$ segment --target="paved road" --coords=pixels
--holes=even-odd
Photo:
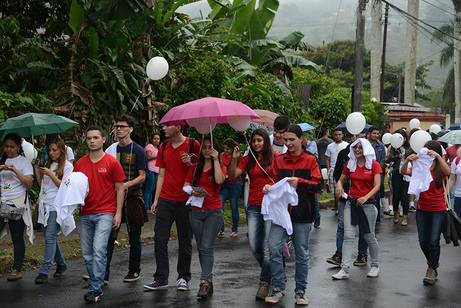
[[[418,245],[413,213],[411,213],[408,227],[395,226],[391,219],[383,217],[382,221],[377,227],[377,234],[380,247],[380,276],[374,279],[365,277],[369,267],[352,267],[349,280],[333,281],[330,276],[338,271],[338,267],[332,267],[324,261],[334,253],[336,224],[334,213],[329,210],[323,210],[321,228],[311,230],[309,281],[307,293],[311,307],[460,307],[459,292],[461,285],[461,247],[455,247],[442,243],[442,249],[438,282],[433,286],[424,286],[422,282],[426,269],[424,257]],[[275,305],[255,301],[254,297],[258,283],[259,268],[252,256],[245,236],[246,228],[241,226],[238,238],[217,239],[214,275],[215,294],[207,300],[196,299],[199,285],[200,268],[195,247],[193,254],[191,291],[187,292],[176,291],[175,272],[177,241],[170,241],[170,254],[172,258],[170,287],[163,291],[145,291],[142,285],[151,281],[155,266],[152,243],[144,246],[141,279],[133,283],[123,283],[122,280],[127,271],[128,257],[128,249],[115,252],[112,264],[110,284],[104,289],[104,296],[98,306],[109,307],[269,307],[294,307],[294,257],[287,259],[287,297]],[[80,307],[86,305],[82,297],[87,291],[86,283],[79,277],[86,272],[83,259],[68,262],[69,269],[64,277],[57,279],[50,277],[47,285],[35,285],[34,280],[40,271],[36,270],[23,273],[23,279],[15,282],[7,282],[5,276],[0,279],[0,307]]]

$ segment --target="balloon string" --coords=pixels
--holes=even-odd
[[[243,133],[249,151],[255,160],[260,169],[265,173],[267,177],[271,180],[274,185],[275,183],[275,182],[269,175],[266,171],[260,164],[258,160],[254,154],[250,146],[246,136],[246,132]]]

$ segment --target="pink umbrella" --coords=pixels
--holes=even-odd
[[[177,106],[168,111],[166,115],[161,119],[160,124],[173,125],[182,125],[189,124],[190,126],[197,127],[203,124],[206,120],[210,121],[209,124],[213,124],[230,123],[234,117],[249,117],[249,119],[258,119],[259,117],[251,108],[241,102],[212,97],[206,97]]]

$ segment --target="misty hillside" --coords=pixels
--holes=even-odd
[[[304,42],[314,46],[321,46],[335,40],[350,39],[355,40],[356,24],[356,11],[358,0],[280,0],[280,5],[270,35],[282,37],[294,31],[299,31],[305,34]],[[427,30],[434,31],[428,27],[424,26],[428,30],[420,29],[418,33],[417,63],[422,64],[434,59],[434,64],[430,67],[431,71],[427,79],[432,88],[439,88],[448,71],[439,68],[439,53],[444,46],[439,46],[430,42],[430,34]],[[390,8],[389,15],[388,37],[386,61],[390,64],[395,65],[405,61],[405,50],[406,20],[397,12]],[[420,0],[420,19],[435,27],[439,27],[453,17],[453,5],[451,0]],[[182,12],[186,13],[193,17],[200,16],[201,12],[205,17],[209,12],[209,7],[206,0],[183,7]],[[370,49],[370,4],[367,4],[367,18],[365,42],[366,48]],[[407,0],[390,0],[389,2],[397,6],[407,12]]]

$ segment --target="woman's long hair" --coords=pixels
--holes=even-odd
[[[202,152],[204,150],[201,150],[198,163],[197,162],[195,173],[193,177],[192,184],[192,185],[196,186],[200,183],[200,179],[203,171],[205,160],[205,159]],[[212,163],[211,174],[210,172],[209,178],[211,178],[213,183],[215,184],[215,190],[216,190],[215,169],[214,163]],[[213,147],[219,154],[220,152],[220,147],[218,141],[214,136],[213,139]],[[203,139],[202,146],[205,140],[209,140],[211,143],[211,138],[212,137],[208,136]],[[220,155],[218,155],[218,160],[220,164],[222,164]]]
[[[18,154],[24,156],[24,153],[21,145],[22,143],[21,137],[18,134],[14,133],[10,133],[5,136],[4,141],[11,140],[19,146],[19,149]],[[0,165],[4,165],[5,162],[7,158],[7,155],[5,151],[4,151],[0,159]]]
[[[252,143],[252,139],[255,134],[262,137],[264,142],[262,152],[262,156],[260,160],[260,164],[263,169],[272,166],[273,156],[273,150],[270,141],[268,133],[263,129],[257,129],[253,131],[253,132],[250,138],[250,148],[254,155],[249,152],[249,160],[246,171],[250,170],[255,166],[256,162],[255,158],[257,154],[253,148]]]
[[[66,162],[66,150],[65,145],[63,140],[59,138],[55,138],[55,139],[49,142],[47,148],[48,154],[49,156],[50,150],[50,145],[55,143],[58,149],[61,153],[60,157],[59,157],[57,162],[58,166],[56,170],[54,171],[56,176],[61,180],[63,176],[65,164]],[[45,165],[45,167],[49,169],[51,165],[52,161],[50,156]]]
[[[443,177],[441,169],[441,166],[438,160],[439,159],[435,159],[435,163],[433,168],[432,170],[435,182],[436,182],[436,187],[439,188],[443,185]],[[436,141],[431,140],[431,141],[426,142],[424,146],[425,147],[436,152],[441,156],[442,156],[442,154],[441,145]]]

